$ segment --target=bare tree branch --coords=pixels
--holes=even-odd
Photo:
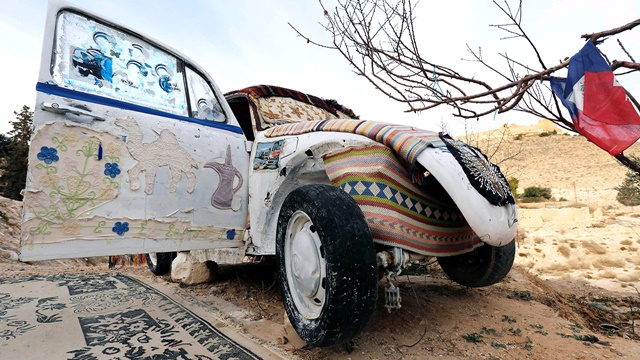
[[[501,78],[502,83],[494,84],[440,64],[427,53],[422,53],[414,24],[416,3],[411,0],[340,0],[332,13],[319,2],[324,11],[326,22],[323,26],[331,38],[331,44],[321,44],[311,40],[290,24],[297,34],[311,44],[325,48],[336,50],[347,60],[356,74],[365,78],[378,90],[393,100],[406,104],[408,112],[420,112],[444,105],[452,107],[454,117],[473,120],[485,115],[518,111],[549,119],[565,130],[577,132],[571,119],[565,118],[558,99],[544,81],[557,71],[568,66],[568,59],[564,59],[554,66],[547,66],[539,50],[522,25],[523,11],[522,0],[510,1],[518,6],[512,6],[509,0],[492,0],[506,18],[506,23],[490,25],[505,32],[505,39],[523,39],[534,54],[537,66],[509,57],[506,53],[501,55],[507,67],[491,64],[483,59],[481,47],[476,50],[467,44],[467,50],[472,57],[466,61],[476,62]],[[633,29],[640,24],[639,19],[623,26],[580,36],[593,42]],[[619,42],[630,61],[608,61],[612,70],[626,69],[632,72],[640,70],[640,66]],[[621,154],[615,158],[627,166],[634,166],[630,160]],[[628,93],[629,99],[640,109],[638,102]]]
[[[621,41],[618,38],[617,41],[619,45],[621,48],[629,58],[631,61],[635,63],[635,61],[634,59],[626,49],[623,45]]]
[[[588,39],[595,43],[598,39],[618,34],[632,29],[639,25],[640,25],[640,19],[631,22],[623,26],[612,29],[599,32],[590,34],[584,34],[580,37],[583,38]]]

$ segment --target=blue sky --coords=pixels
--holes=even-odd
[[[318,42],[331,41],[320,25],[324,21],[322,9],[317,1],[278,0],[274,1],[238,0],[234,1],[198,0],[104,0],[100,1],[76,0],[73,3],[162,42],[188,56],[208,71],[223,92],[259,84],[277,85],[295,89],[325,98],[334,98],[366,119],[404,123],[427,129],[438,130],[441,122],[451,120],[450,110],[446,108],[415,114],[404,114],[405,107],[386,98],[375,90],[364,78],[356,76],[338,53],[312,46],[297,36],[287,23],[291,23]],[[500,41],[501,33],[487,24],[504,22],[504,18],[490,0],[462,0],[430,1],[419,2],[416,24],[420,32],[422,51],[451,67],[463,68],[469,74],[483,74],[482,70],[459,60],[466,56],[466,42],[475,47],[482,46],[484,55],[497,57],[496,52],[508,51],[511,56],[525,60],[531,58],[530,50],[513,40]],[[47,0],[3,0],[0,4],[0,63],[4,85],[0,110],[0,134],[10,130],[9,121],[14,119],[13,110],[19,110],[24,103],[33,109],[47,5]],[[625,24],[640,16],[640,2],[636,0],[617,0],[613,6],[600,0],[524,0],[524,26],[540,48],[544,58],[554,61],[575,54],[582,46],[581,34],[608,29]],[[480,121],[476,129],[494,127],[504,122],[538,121],[522,115],[508,112],[494,121],[492,115]],[[631,52],[640,57],[636,49],[638,29],[621,37]],[[604,51],[613,55],[611,59],[622,59],[615,38],[602,45]],[[640,97],[637,76],[635,82],[622,78],[622,84]],[[452,121],[448,129],[459,134],[463,131],[462,121]],[[323,1],[330,9],[336,1]]]

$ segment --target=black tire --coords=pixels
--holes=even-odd
[[[165,275],[171,271],[171,265],[173,260],[177,254],[176,252],[167,252],[165,253],[157,253],[145,254],[147,264],[149,268],[152,273],[158,276]]]
[[[455,282],[468,287],[482,287],[492,285],[501,281],[509,272],[514,262],[516,245],[514,240],[508,244],[500,247],[492,246],[485,244],[475,249],[471,252],[459,255],[447,257],[438,257],[437,259],[443,271]]]
[[[308,344],[319,347],[339,344],[349,340],[360,334],[370,321],[374,311],[377,297],[377,269],[374,246],[367,222],[357,203],[344,191],[329,185],[307,185],[292,191],[285,199],[278,218],[276,250],[278,273],[285,310],[293,327],[301,338]]]

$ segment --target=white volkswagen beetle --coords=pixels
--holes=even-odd
[[[494,284],[508,274],[514,259],[517,215],[513,197],[499,169],[477,150],[447,136],[410,127],[361,120],[336,102],[274,86],[255,86],[223,95],[203,69],[180,53],[146,37],[68,4],[51,2],[47,22],[39,79],[21,238],[21,260],[28,260],[147,253],[152,272],[168,272],[173,251],[198,251],[200,257],[220,263],[239,263],[248,257],[276,256],[286,314],[302,339],[316,347],[341,343],[359,334],[367,326],[376,305],[379,267],[396,274],[411,260],[435,256],[445,272],[457,283],[476,287]],[[389,308],[399,307],[397,291],[388,288],[386,302]]]

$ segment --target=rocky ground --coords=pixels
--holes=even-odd
[[[216,326],[232,326],[287,357],[303,359],[332,358],[357,359],[421,359],[429,357],[487,359],[568,359],[639,358],[640,347],[640,209],[622,206],[615,201],[615,187],[623,181],[625,170],[611,158],[584,139],[560,135],[538,137],[539,129],[520,129],[523,166],[517,172],[521,188],[534,185],[551,187],[556,201],[536,204],[522,204],[515,266],[508,277],[499,285],[478,289],[465,288],[448,280],[435,263],[428,263],[423,275],[399,276],[403,308],[390,314],[384,306],[382,282],[378,295],[378,306],[370,325],[362,335],[347,344],[328,348],[297,348],[294,337],[283,330],[284,313],[273,264],[268,263],[220,267],[217,282],[191,286],[171,285],[182,288],[184,295],[218,314],[222,321]],[[16,251],[21,203],[0,198],[0,249],[0,270],[4,276],[20,276],[44,272],[89,272],[118,271],[144,278],[150,282],[170,282],[169,277],[153,277],[145,268],[123,267],[110,271],[104,258],[23,263],[11,259],[11,254]]]

